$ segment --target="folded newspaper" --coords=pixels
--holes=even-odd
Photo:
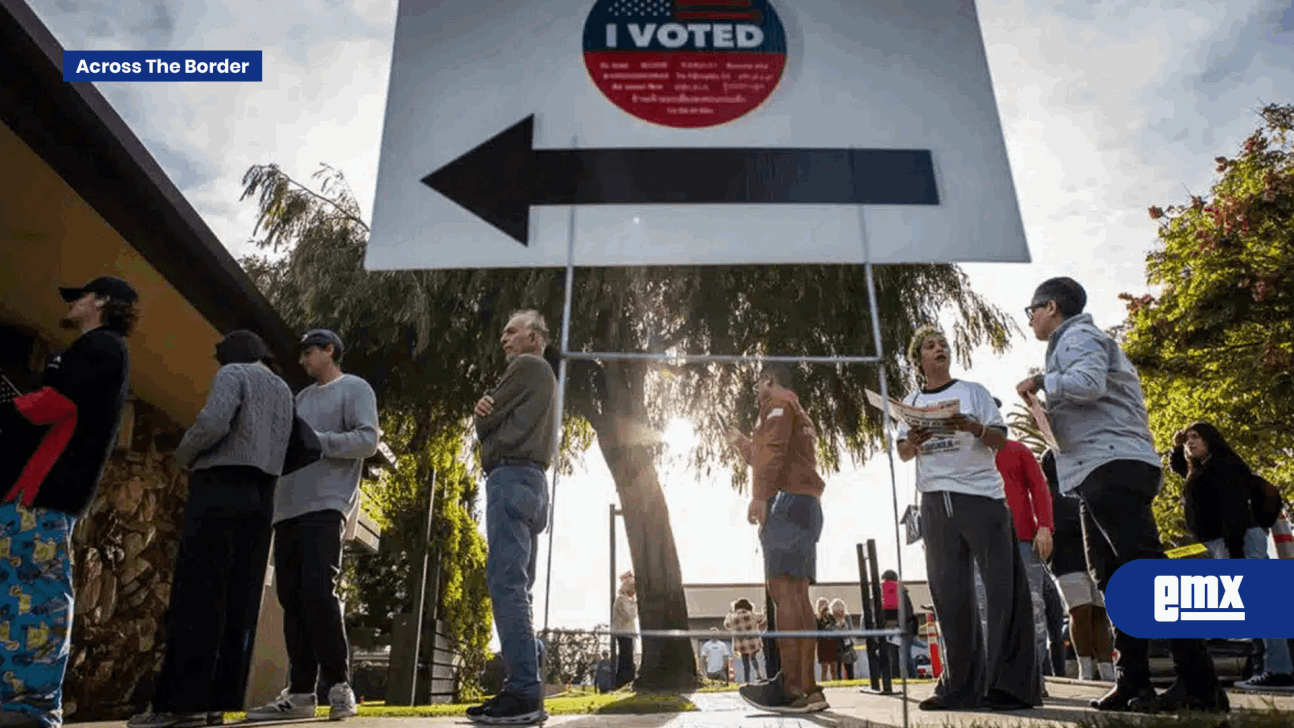
[[[891,418],[896,421],[905,423],[909,428],[921,428],[939,432],[949,431],[946,425],[947,420],[960,413],[960,401],[953,400],[929,406],[917,407],[889,398],[889,410]],[[865,390],[869,403],[879,410],[884,411],[884,399],[878,394],[870,390]]]

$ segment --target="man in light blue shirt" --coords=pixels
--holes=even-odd
[[[1161,484],[1162,462],[1155,451],[1138,373],[1115,341],[1096,326],[1090,314],[1083,314],[1087,293],[1073,278],[1051,278],[1038,286],[1026,313],[1037,340],[1048,342],[1045,373],[1020,381],[1016,392],[1030,405],[1036,392],[1045,392],[1048,418],[1057,442],[1056,463],[1062,493],[1079,497],[1088,565],[1103,593],[1114,571],[1132,560],[1166,558],[1151,506]],[[1167,692],[1157,696],[1150,682],[1147,640],[1119,631],[1116,625],[1115,644],[1118,654],[1115,688],[1090,704],[1100,710],[1132,710],[1148,712],[1174,712],[1185,709],[1227,712],[1229,706],[1203,639],[1173,639],[1171,643],[1177,680]]]

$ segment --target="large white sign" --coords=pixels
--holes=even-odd
[[[703,264],[1028,261],[1029,256],[973,0],[439,0],[400,0],[372,229],[365,262],[369,269],[403,269],[565,266],[570,245],[574,264],[586,266]]]

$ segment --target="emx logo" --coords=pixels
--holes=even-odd
[[[1154,578],[1154,619],[1159,622],[1175,622],[1179,620],[1210,621],[1236,621],[1245,619],[1244,605],[1239,594],[1239,588],[1244,575],[1191,576],[1159,575]],[[1219,584],[1223,589],[1219,601]]]
[[[1118,629],[1133,636],[1147,638],[1219,638],[1294,637],[1294,620],[1289,618],[1289,606],[1294,595],[1294,560],[1161,560],[1135,560],[1120,568],[1110,580],[1104,595],[1110,618]]]

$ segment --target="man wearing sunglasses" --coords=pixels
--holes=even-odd
[[[1083,313],[1087,298],[1082,286],[1069,277],[1051,278],[1038,286],[1026,313],[1037,340],[1048,342],[1045,373],[1022,380],[1016,390],[1028,405],[1039,391],[1045,393],[1047,416],[1060,448],[1054,456],[1062,493],[1079,498],[1088,566],[1103,594],[1112,574],[1121,566],[1133,560],[1165,558],[1151,504],[1161,485],[1162,463],[1154,447],[1138,373],[1117,343],[1094,324],[1092,315]],[[1148,641],[1117,629],[1114,642],[1118,653],[1115,688],[1090,704],[1100,710],[1155,712],[1174,712],[1185,709],[1227,712],[1230,704],[1202,639],[1172,639],[1171,644],[1176,680],[1167,692],[1157,695],[1151,685],[1148,656]]]

